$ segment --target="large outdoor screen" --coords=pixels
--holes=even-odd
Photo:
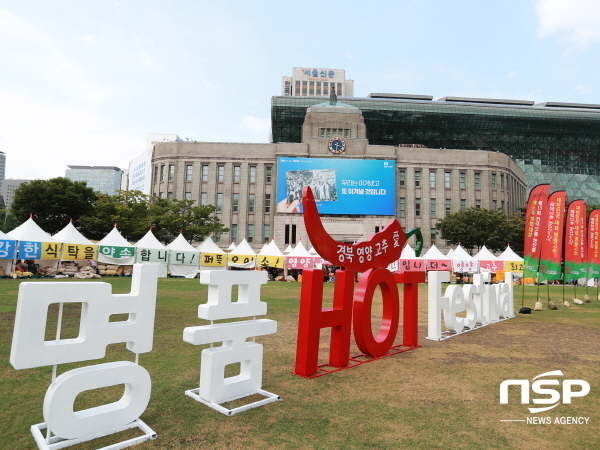
[[[277,212],[302,213],[301,199],[303,186],[311,186],[320,214],[393,215],[395,215],[395,160],[371,160],[312,158],[294,158],[282,157],[278,159],[277,200]]]

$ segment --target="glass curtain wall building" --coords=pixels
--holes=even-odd
[[[528,190],[540,183],[550,183],[552,190],[566,190],[570,200],[582,198],[589,204],[600,204],[600,105],[588,105],[561,103],[536,104],[526,101],[457,98],[447,97],[434,102],[427,96],[407,96],[391,94],[371,94],[370,98],[342,98],[343,102],[361,109],[366,127],[369,145],[393,145],[420,144],[429,148],[497,151],[508,155],[526,172]],[[272,97],[272,142],[301,142],[302,128],[308,107],[322,102],[322,98]]]

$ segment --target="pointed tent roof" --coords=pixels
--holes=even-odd
[[[0,232],[0,240],[15,240],[12,238],[8,235],[1,231]]]
[[[293,250],[293,248],[290,243],[287,248],[284,251],[283,249],[283,253],[287,255],[288,254]]]
[[[497,257],[487,249],[484,245],[480,250],[474,257],[476,259],[480,261],[497,261],[499,257]]]
[[[315,249],[312,245],[309,251],[310,254],[314,255],[318,255],[318,253]]]
[[[58,242],[73,244],[90,245],[93,243],[83,236],[74,226],[71,221],[64,228],[53,236]]]
[[[187,251],[198,252],[198,250],[189,244],[182,234],[180,233],[173,241],[166,246],[166,248],[173,250]]]
[[[232,251],[236,248],[236,246],[234,242],[233,241],[228,248],[225,250]]]
[[[229,253],[230,255],[251,256],[256,256],[256,254],[245,239],[244,238],[237,247]]]
[[[267,247],[268,243],[265,242],[261,248],[260,252],[261,251],[262,251]]]
[[[102,240],[98,242],[98,245],[110,246],[129,247],[133,247],[120,233],[115,225],[108,235],[103,238]]]
[[[150,229],[134,246],[138,248],[159,249],[163,249],[166,247],[162,243],[161,244]]]
[[[400,259],[417,259],[414,249],[407,243],[403,249],[400,256]]]
[[[457,260],[463,260],[461,261],[470,260],[474,260],[475,258],[467,253],[459,244],[454,250],[454,251],[451,256],[451,259],[456,261]]]
[[[301,241],[296,245],[296,247],[286,256],[297,257],[312,257],[315,255],[311,255],[306,249],[303,245]]]
[[[17,240],[37,242],[58,242],[57,240],[48,234],[39,227],[31,217],[28,220],[8,233],[6,234],[11,238]]]
[[[281,257],[286,256],[281,251],[273,239],[271,242],[264,247],[259,253],[259,256],[277,256]]]
[[[442,253],[434,244],[431,247],[422,257],[427,260],[450,260],[450,258]]]
[[[447,252],[446,256],[450,258],[451,258],[452,254],[453,254],[454,250],[453,248],[449,248],[451,249]]]
[[[523,261],[523,258],[522,258],[515,253],[510,247],[511,246],[507,246],[506,250],[500,255],[499,254],[498,259],[505,261]]]
[[[215,244],[211,237],[209,235],[202,243],[197,246],[196,245],[196,250],[203,253],[212,253],[225,254],[225,252]]]

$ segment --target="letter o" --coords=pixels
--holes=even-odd
[[[72,439],[106,431],[125,425],[137,419],[145,410],[149,402],[151,390],[151,380],[148,371],[144,368],[132,362],[124,361],[119,361],[80,368],[69,371],[57,377],[48,389],[44,400],[43,411],[44,418],[49,428],[55,435],[64,439]],[[125,390],[123,396],[118,401],[80,411],[73,411],[73,405],[78,394],[88,390],[111,386],[125,384]]]
[[[353,320],[354,334],[358,348],[364,353],[375,357],[384,355],[392,347],[396,337],[399,323],[399,297],[396,283],[391,272],[386,269],[372,269],[364,272],[360,279],[354,295]],[[376,337],[373,337],[371,318],[373,295],[377,286],[381,286],[383,307],[383,315],[380,329]]]

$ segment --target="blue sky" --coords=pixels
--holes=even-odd
[[[435,100],[448,95],[600,104],[599,58],[600,32],[600,2],[593,0],[514,0],[492,1],[457,0],[285,2],[275,1],[117,1],[22,0],[0,2],[0,150],[7,154],[6,178],[47,178],[64,175],[67,164],[125,166],[144,149],[147,133],[175,133],[186,139],[222,142],[269,142],[270,97],[280,94],[281,76],[290,75],[293,67],[346,69],[346,77],[355,80],[355,96],[364,97],[373,92],[433,95]]]

